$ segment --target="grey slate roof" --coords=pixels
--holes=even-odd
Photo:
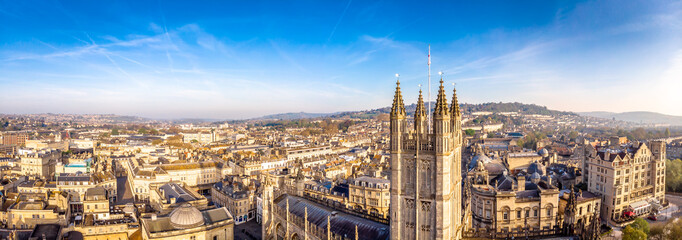
[[[330,219],[331,225],[331,230],[334,234],[354,238],[355,232],[355,226],[357,225],[360,240],[382,240],[389,239],[390,235],[390,227],[387,225],[340,212],[336,212],[332,209],[314,203],[302,198],[285,194],[275,200],[275,204],[286,210],[286,202],[289,201],[289,209],[291,213],[304,219],[305,209],[307,206],[308,216],[308,221],[323,229],[327,229],[327,217],[335,213]]]

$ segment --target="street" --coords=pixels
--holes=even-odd
[[[252,221],[249,221],[239,225],[235,225],[234,230],[234,239],[237,240],[258,240],[262,239],[261,225],[257,224],[255,220],[250,220]]]
[[[660,226],[664,225],[671,219],[678,218],[682,216],[682,212],[680,212],[680,206],[682,206],[682,196],[673,195],[667,194],[666,199],[670,202],[669,206],[662,211],[657,215],[657,221],[653,221],[645,218],[650,225],[651,226]]]

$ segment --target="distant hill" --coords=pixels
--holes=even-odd
[[[516,102],[512,103],[503,103],[499,103],[465,104],[460,104],[460,108],[464,113],[468,113],[482,111],[486,111],[495,113],[506,112],[518,112],[524,114],[557,115],[576,115],[572,112],[565,112],[547,109],[547,107],[533,104],[525,104]],[[345,112],[329,115],[331,117],[347,117],[365,119],[373,117],[380,114],[386,114],[390,113],[391,107],[385,107],[383,108],[375,109],[371,110],[359,111]],[[408,116],[410,116],[414,114],[417,105],[413,103],[405,106]],[[435,102],[431,103],[432,108],[435,108]]]
[[[548,109],[546,106],[542,106],[533,104],[525,104],[517,102],[509,103],[504,103],[500,102],[496,103],[490,102],[492,103],[472,104],[461,104],[460,106],[464,112],[476,112],[480,111],[497,113],[502,112],[518,112],[524,114],[554,115],[576,115],[572,112],[566,112]]]
[[[286,113],[267,115],[256,119],[259,120],[286,120],[305,119],[311,118],[326,117],[335,114],[333,113],[313,113],[299,112],[297,113]]]
[[[669,124],[675,126],[682,126],[682,116],[665,115],[660,113],[643,111],[638,111],[618,113],[601,111],[597,111],[593,112],[583,112],[579,113],[580,115],[600,118],[613,119],[638,123],[653,124]]]

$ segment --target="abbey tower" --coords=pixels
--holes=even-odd
[[[427,129],[427,119],[423,99],[420,91],[412,129],[408,129],[405,109],[400,88],[400,82],[398,81],[390,115],[391,184],[390,217],[391,239],[461,239],[463,229],[462,224],[462,205],[461,148],[462,144],[461,121],[461,115],[457,100],[456,92],[453,93],[452,105],[448,106],[442,78],[441,79],[435,109],[432,118],[432,132]]]

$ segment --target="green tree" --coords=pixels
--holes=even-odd
[[[148,130],[144,128],[140,128],[139,130],[138,128],[138,134],[148,134]]]
[[[487,138],[494,138],[495,137],[495,133],[490,132],[490,133],[487,134]]]
[[[650,240],[663,240],[665,235],[664,230],[665,229],[661,226],[654,226],[650,228],[650,232],[648,236]]]
[[[625,227],[622,232],[622,239],[625,240],[645,240],[647,239],[647,235],[643,232],[634,228],[629,225]]]
[[[677,192],[682,192],[682,160],[678,159],[673,160],[666,160],[666,176],[665,181],[666,191]]]
[[[159,135],[159,131],[156,129],[151,129],[149,132],[150,134],[155,135]]]
[[[666,138],[670,137],[671,135],[669,128],[667,128],[666,127],[665,132],[664,134]]]
[[[636,218],[633,223],[630,224],[633,228],[641,231],[648,235],[649,233],[649,226],[648,222],[641,218]]]
[[[670,231],[665,234],[665,238],[663,239],[668,239],[673,240],[682,239],[682,224],[678,224],[677,222],[673,222],[673,220],[670,220],[666,225],[666,229]],[[669,229],[667,229],[668,228],[669,226]]]
[[[475,135],[475,131],[472,129],[469,129],[465,130],[466,135],[470,136],[474,136]]]
[[[111,130],[111,135],[118,135],[119,134],[119,130],[115,128]]]
[[[569,134],[570,141],[571,140],[575,140],[578,136],[579,135],[578,132],[574,131],[571,131]]]
[[[189,142],[193,143],[197,143],[200,142],[196,139],[193,139]]]

